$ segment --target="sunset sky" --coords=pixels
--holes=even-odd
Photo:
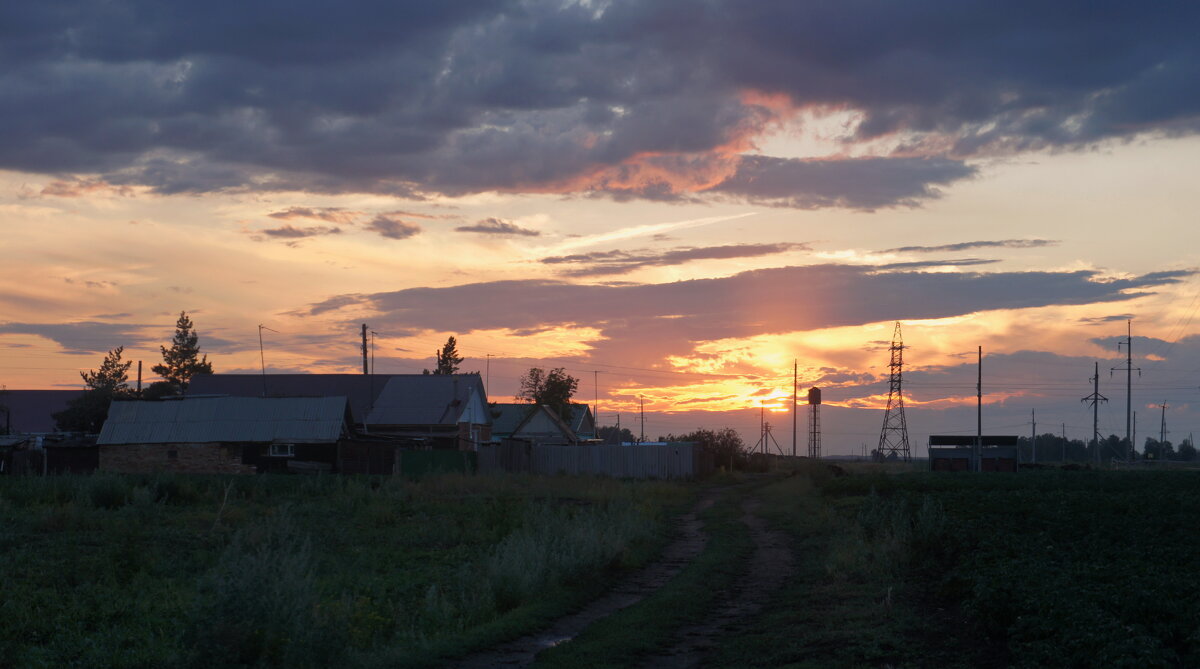
[[[1163,401],[1172,442],[1200,429],[1200,225],[1200,5],[1190,3],[756,2],[135,2],[4,3],[0,8],[0,383],[9,388],[76,388],[109,349],[124,345],[126,358],[156,364],[181,309],[190,313],[217,372],[258,372],[260,323],[268,372],[360,372],[358,327],[374,330],[378,373],[421,372],[449,334],[457,336],[466,371],[486,372],[492,400],[509,401],[530,366],[563,367],[581,379],[579,399],[599,399],[601,422],[633,427],[640,397],[645,403],[647,436],[730,425],[754,442],[762,407],[790,452],[792,365],[798,359],[800,385],[825,387],[825,452],[855,453],[878,442],[893,322],[904,324],[909,427],[916,455],[930,433],[974,432],[975,347],[984,349],[984,432],[1028,435],[1034,408],[1039,431],[1090,436],[1089,376],[1100,361],[1101,432],[1124,435],[1125,392],[1117,343],[1133,319],[1138,444],[1157,431]]]

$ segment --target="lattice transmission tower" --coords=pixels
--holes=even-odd
[[[890,352],[890,376],[888,401],[877,451],[878,457],[886,459],[894,456],[910,462],[911,456],[904,407],[902,388],[903,346],[900,321],[896,321]]]

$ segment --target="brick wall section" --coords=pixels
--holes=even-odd
[[[103,445],[99,447],[99,470],[127,473],[172,472],[195,473],[256,473],[255,465],[242,463],[241,447],[236,445],[210,444],[130,444],[126,445]],[[171,452],[175,452],[175,457],[168,457]]]

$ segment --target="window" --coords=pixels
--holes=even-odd
[[[274,443],[269,446],[269,456],[276,457],[294,457],[294,444],[288,443],[282,443],[276,444]]]
[[[178,450],[167,450],[166,456],[168,460],[176,460],[178,457]]]

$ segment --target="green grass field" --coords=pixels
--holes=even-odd
[[[286,666],[437,666],[535,630],[592,599],[666,545],[668,524],[703,492],[716,500],[701,516],[709,539],[702,553],[662,588],[539,657],[537,666],[627,666],[662,660],[684,629],[706,620],[744,574],[755,547],[741,519],[747,499],[792,551],[792,572],[761,612],[717,634],[707,651],[706,665],[726,667],[1200,667],[1200,585],[1196,585],[1200,483],[1199,472],[1030,471],[1017,474],[928,474],[905,467],[848,466],[843,470],[812,463],[764,475],[724,476],[697,485],[565,477],[436,477],[418,483],[385,478],[124,476],[0,478],[0,665],[17,667]]]
[[[440,657],[460,654],[530,630],[601,592],[614,578],[652,557],[663,541],[663,524],[689,501],[693,491],[678,484],[575,478],[438,476],[421,482],[345,477],[219,477],[98,475],[90,477],[0,478],[0,665],[25,667],[280,666],[381,666],[437,664]]]

